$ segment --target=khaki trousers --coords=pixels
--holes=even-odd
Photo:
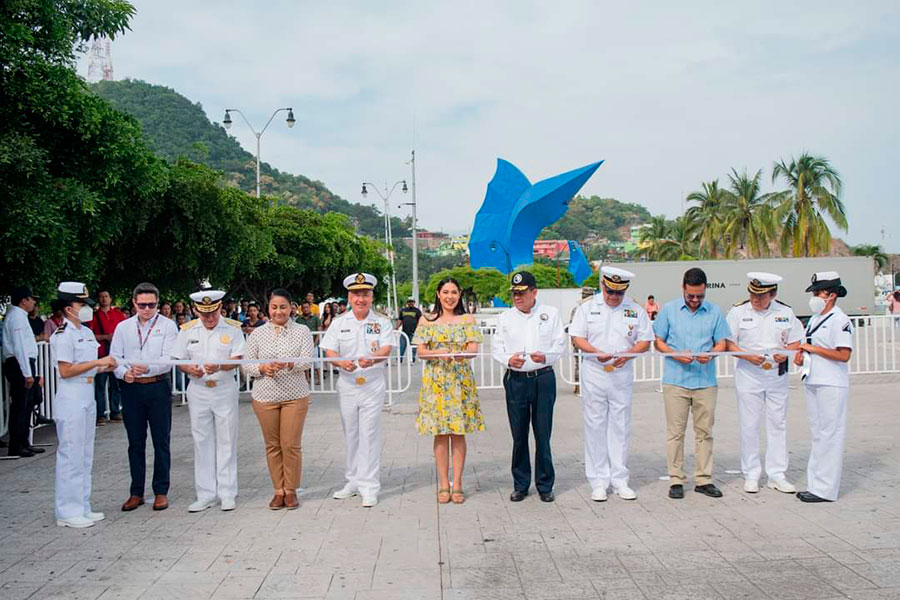
[[[663,390],[667,427],[667,466],[671,485],[684,484],[686,479],[684,471],[684,437],[689,413],[693,410],[693,422],[695,441],[695,485],[705,485],[711,483],[713,467],[713,438],[712,434],[717,396],[717,387],[690,389],[664,383]]]
[[[264,403],[253,401],[253,408],[261,427],[265,443],[267,463],[275,492],[282,492],[286,490],[296,490],[300,485],[302,474],[302,457],[301,442],[303,429],[309,406],[309,397],[280,402]]]

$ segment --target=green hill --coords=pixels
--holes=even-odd
[[[649,211],[641,205],[633,203],[623,203],[611,198],[589,197],[576,196],[571,202],[568,211],[561,219],[541,232],[540,239],[560,239],[575,240],[583,243],[602,238],[612,241],[622,241],[628,238],[627,232],[623,234],[624,228],[649,222],[651,218]]]
[[[119,81],[102,81],[91,86],[93,90],[116,107],[132,115],[140,122],[149,146],[160,156],[170,161],[180,157],[186,157],[223,172],[226,183],[251,193],[255,192],[255,156],[244,150],[236,140],[228,135],[221,125],[209,121],[201,106],[169,88],[140,81],[127,79]],[[286,173],[261,162],[261,187],[263,195],[277,196],[279,203],[322,212],[337,212],[349,215],[356,221],[360,233],[377,238],[383,237],[383,216],[377,209],[371,206],[349,202],[331,192],[325,185],[302,176]],[[394,218],[392,224],[394,237],[410,236],[410,223]]]

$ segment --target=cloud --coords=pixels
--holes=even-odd
[[[464,231],[470,227],[499,155],[513,161],[534,181],[602,158],[607,160],[583,191],[644,204],[654,213],[678,214],[682,197],[706,180],[724,176],[731,167],[769,172],[773,161],[806,150],[829,157],[843,176],[852,242],[880,241],[880,225],[865,214],[897,212],[884,166],[897,164],[895,99],[898,91],[898,10],[893,3],[800,2],[735,5],[719,2],[622,4],[591,1],[539,2],[226,3],[141,1],[130,32],[112,45],[116,74],[167,85],[203,104],[211,120],[220,121],[225,107],[240,107],[259,128],[275,108],[292,105],[299,122],[292,131],[276,120],[262,139],[262,159],[279,168],[319,180],[344,197],[357,202],[361,181],[391,182],[411,176],[405,163],[415,142],[420,223],[427,228]],[[247,149],[255,149],[255,138],[242,123],[231,130]],[[900,232],[888,232],[887,247],[900,251]]]

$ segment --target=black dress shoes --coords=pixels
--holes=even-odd
[[[552,502],[556,499],[552,491],[549,492],[545,492],[547,493],[541,492],[539,493],[540,499],[543,502]]]
[[[810,503],[831,502],[831,501],[818,496],[808,491],[797,492],[797,498],[803,502]]]
[[[722,492],[713,484],[704,484],[706,485],[695,486],[694,491],[708,496],[714,498],[719,498],[723,496]]]
[[[684,492],[683,485],[679,484],[675,484],[670,487],[668,494],[669,498],[676,499],[682,499],[684,496]]]
[[[28,446],[28,450],[34,454],[36,454],[45,453],[45,449],[40,447],[32,446]]]
[[[22,448],[18,450],[9,449],[8,456],[30,457],[34,457],[35,453],[26,448]]]
[[[520,502],[525,499],[528,493],[518,490],[514,490],[510,496],[510,501],[515,502]]]

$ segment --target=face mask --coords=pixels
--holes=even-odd
[[[91,321],[93,318],[93,311],[88,305],[83,305],[77,312],[76,317],[80,322],[85,323]]]
[[[813,314],[819,315],[824,309],[827,303],[824,299],[818,296],[812,296],[809,300],[809,306]]]

